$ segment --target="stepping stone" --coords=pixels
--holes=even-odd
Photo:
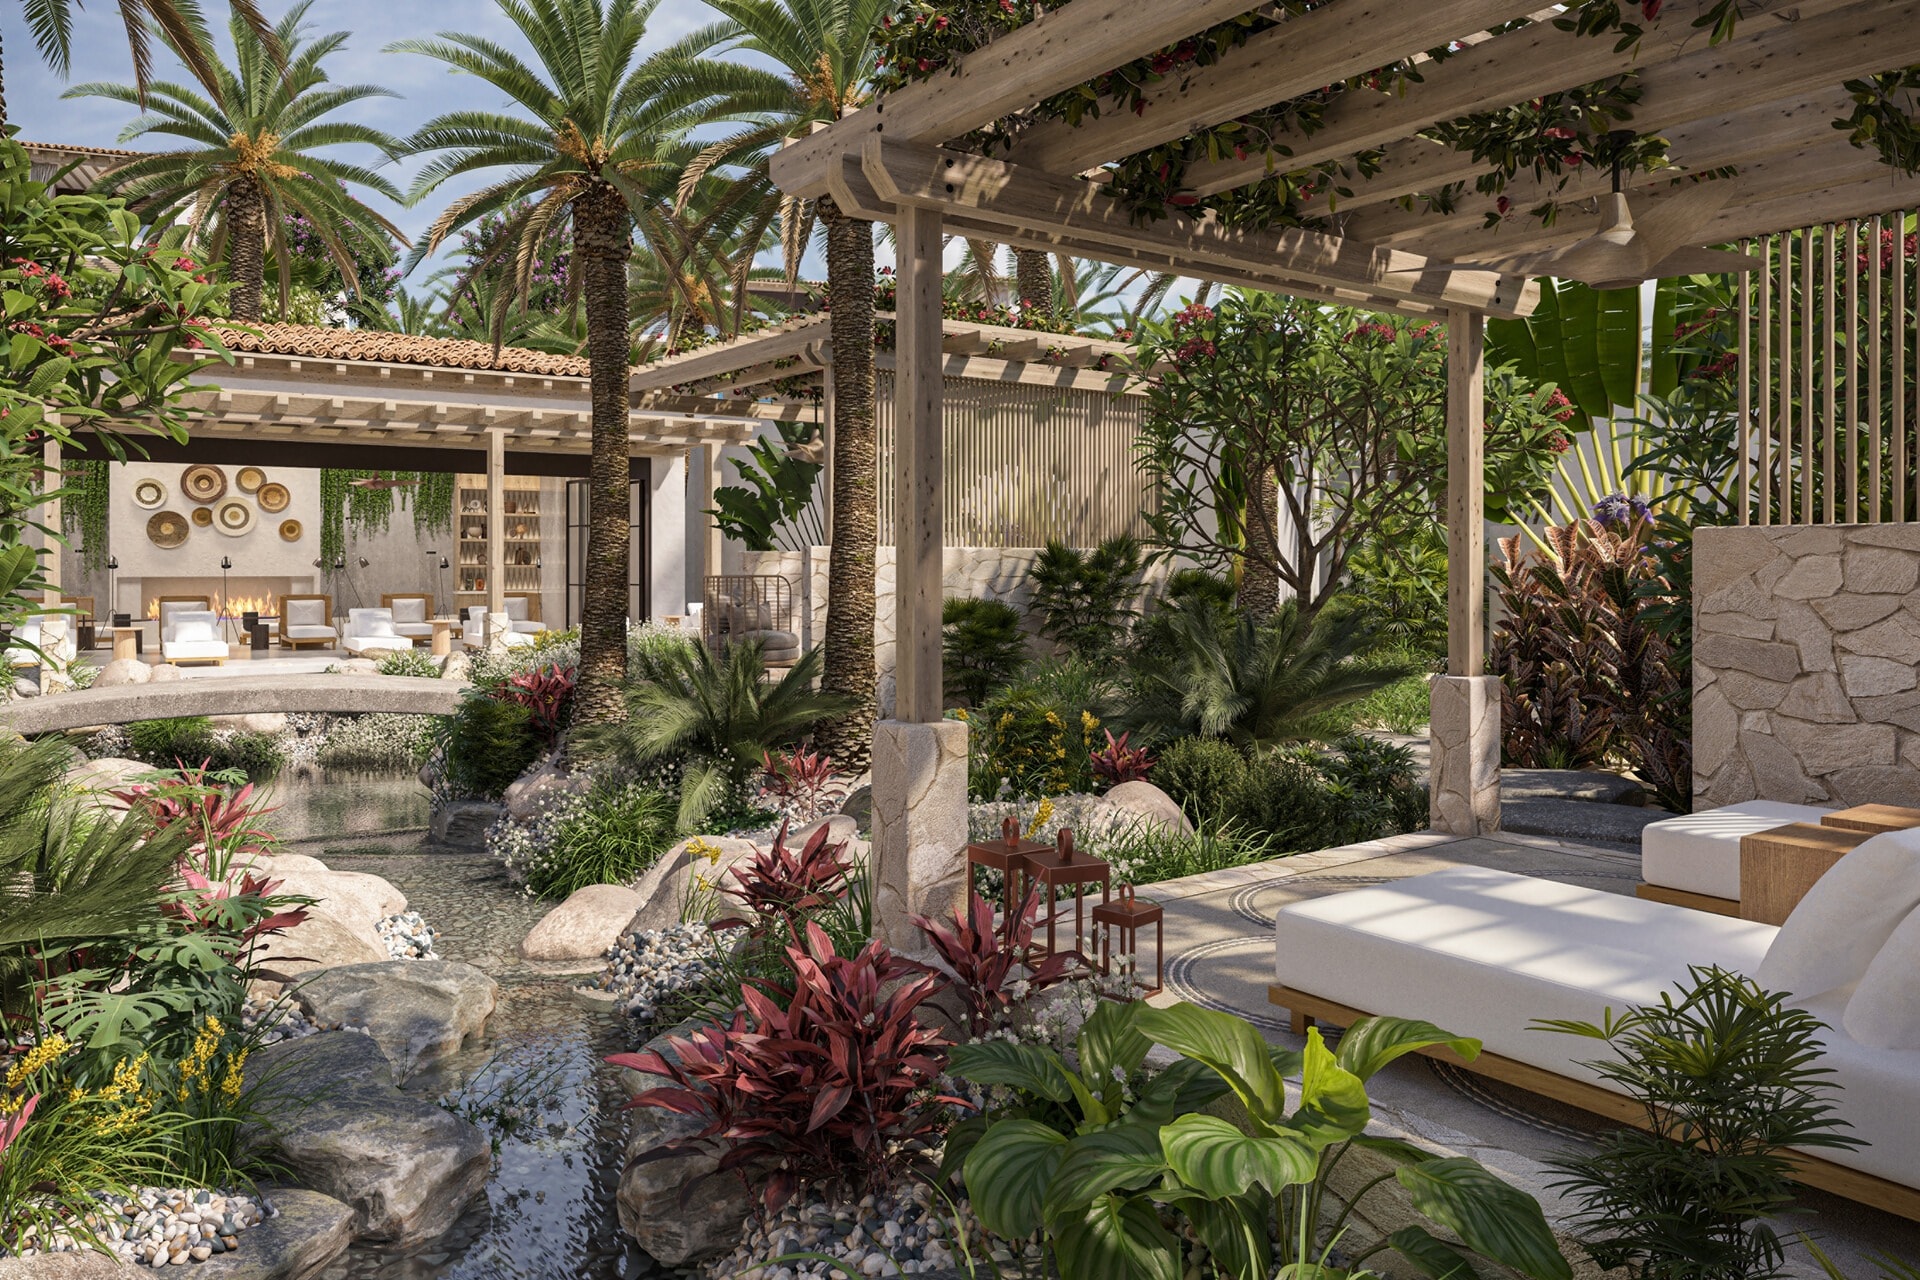
[[[1632,803],[1644,795],[1642,786],[1630,779],[1605,771],[1507,768],[1501,771],[1502,800],[1544,800],[1551,799],[1616,804]]]
[[[1522,799],[1502,802],[1502,826],[1504,830],[1520,834],[1556,837],[1585,842],[1604,842],[1638,847],[1642,829],[1651,824],[1673,816],[1663,810],[1616,804],[1599,804],[1588,801],[1559,799]]]

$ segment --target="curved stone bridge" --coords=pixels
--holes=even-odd
[[[162,682],[91,689],[12,701],[0,709],[0,722],[22,735],[30,735],[148,719],[292,712],[452,714],[468,684],[464,681],[361,674],[288,674],[282,675],[199,677]]]

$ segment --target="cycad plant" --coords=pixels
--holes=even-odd
[[[1224,737],[1246,751],[1323,735],[1328,714],[1410,674],[1414,668],[1389,662],[1360,662],[1372,643],[1372,635],[1356,616],[1303,618],[1296,601],[1287,601],[1266,621],[1212,609],[1169,611],[1155,633],[1162,642],[1136,650],[1131,661],[1135,700],[1124,721],[1151,737]]]
[[[589,753],[603,753],[629,768],[642,768],[663,760],[684,759],[678,825],[690,830],[720,805],[744,796],[754,772],[770,752],[794,744],[821,720],[846,712],[850,701],[843,695],[813,689],[823,661],[819,649],[812,650],[776,681],[769,678],[760,644],[752,641],[730,644],[717,656],[703,644],[661,651],[649,661],[647,673],[627,692],[628,714],[624,722],[599,727],[583,736],[582,748]]]
[[[199,79],[199,88],[168,82],[141,85],[97,82],[76,86],[64,96],[101,96],[144,108],[145,113],[121,132],[123,142],[153,136],[177,138],[187,145],[137,160],[111,173],[102,184],[111,192],[148,206],[152,216],[184,216],[190,229],[226,258],[232,314],[242,321],[261,321],[268,250],[277,262],[280,310],[288,308],[293,255],[286,240],[289,214],[304,215],[345,282],[357,288],[356,261],[345,240],[351,230],[379,244],[402,235],[391,222],[348,192],[355,185],[398,200],[393,184],[367,167],[320,154],[323,149],[356,144],[374,148],[386,159],[398,154],[398,141],[370,126],[340,117],[347,107],[392,92],[368,84],[334,85],[321,63],[344,46],[349,32],[335,32],[312,39],[302,24],[313,0],[301,0],[276,24],[269,42],[237,12],[230,23],[236,58],[231,67],[214,57],[208,36],[196,26],[193,43],[171,28],[160,28],[161,39]]]

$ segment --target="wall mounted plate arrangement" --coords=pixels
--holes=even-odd
[[[193,509],[190,517],[195,527],[209,527],[213,522],[213,509],[206,506],[198,506]]]
[[[227,480],[223,471],[217,467],[202,464],[190,467],[183,473],[181,483],[183,492],[193,501],[201,503],[211,503],[223,496],[227,489]]]
[[[302,537],[303,529],[301,522],[295,519],[289,519],[280,523],[278,531],[280,538],[287,543],[296,542]]]
[[[260,508],[269,513],[278,513],[287,509],[291,501],[291,495],[284,485],[277,483],[266,483],[261,486],[256,495]]]
[[[157,509],[166,501],[167,493],[166,487],[160,480],[148,478],[138,481],[133,488],[133,499],[136,504],[144,509],[152,510]]]
[[[230,498],[218,504],[214,511],[214,524],[223,533],[234,537],[242,536],[253,528],[256,519],[254,507],[240,498]]]
[[[152,516],[147,523],[147,533],[151,542],[163,549],[173,549],[183,545],[190,533],[190,526],[186,517],[171,511],[161,511]]]
[[[242,467],[235,475],[235,485],[242,494],[255,494],[266,481],[264,474],[258,467]]]

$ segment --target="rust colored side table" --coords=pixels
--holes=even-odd
[[[1010,942],[1018,922],[1017,916],[1026,899],[1027,889],[1027,860],[1031,855],[1049,853],[1052,846],[1022,839],[1018,820],[1010,816],[1003,821],[1001,840],[967,844],[965,850],[968,867],[968,883],[971,890],[973,866],[981,866],[1001,872],[1003,877],[1001,903],[1002,929]]]
[[[1158,903],[1135,898],[1134,886],[1123,883],[1116,899],[1093,907],[1090,918],[1099,931],[1100,973],[1110,975],[1117,933],[1117,950],[1134,957],[1136,975],[1140,972],[1138,946],[1140,930],[1150,924],[1154,927],[1156,936],[1155,977],[1150,988],[1137,976],[1129,981],[1144,998],[1159,994],[1163,986],[1164,938],[1164,910]]]
[[[1035,921],[1036,934],[1044,923],[1047,939],[1043,950],[1036,942],[1034,953],[1038,956],[1068,954],[1090,971],[1093,966],[1091,939],[1086,915],[1087,897],[1094,885],[1100,890],[1100,906],[1110,902],[1111,870],[1107,861],[1075,852],[1073,832],[1065,827],[1058,832],[1054,849],[1028,855],[1025,861],[1027,878],[1042,887],[1043,914]],[[1062,952],[1057,935],[1059,925],[1067,919],[1067,910],[1057,894],[1061,888],[1072,888],[1073,946]]]

